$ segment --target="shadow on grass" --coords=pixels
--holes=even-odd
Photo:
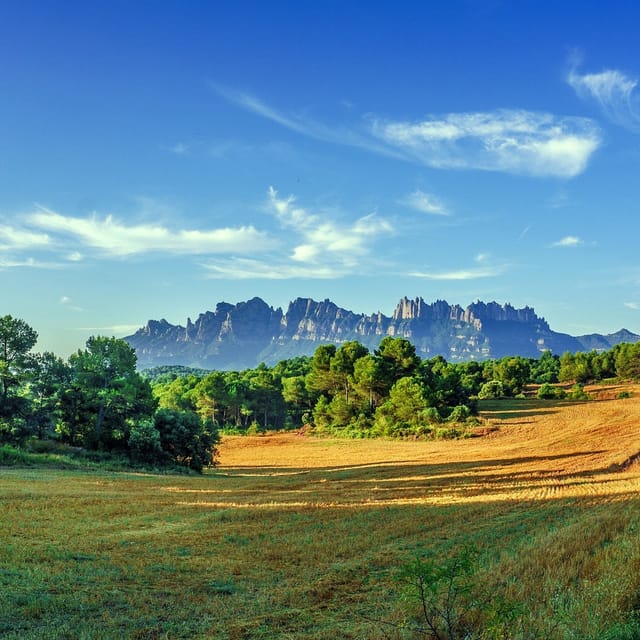
[[[498,398],[500,399],[478,400],[478,410],[481,417],[499,419],[503,420],[516,418],[529,417],[554,414],[559,412],[561,408],[585,403],[585,401],[566,400],[550,399],[546,400],[535,398]]]

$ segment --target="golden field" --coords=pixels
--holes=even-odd
[[[0,469],[0,638],[307,638],[311,639],[413,637],[402,625],[414,615],[413,604],[402,598],[403,586],[397,576],[403,565],[428,551],[445,557],[469,542],[480,550],[479,578],[496,591],[528,604],[530,615],[559,638],[596,638],[640,604],[640,465],[634,461],[640,450],[640,386],[587,388],[600,400],[576,403],[524,399],[481,404],[484,435],[463,440],[413,441],[324,439],[292,432],[250,437],[225,437],[219,450],[219,466],[200,477],[33,469]],[[615,399],[621,389],[631,390],[632,398]]]

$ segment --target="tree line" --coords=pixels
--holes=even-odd
[[[136,369],[136,352],[125,342],[115,338],[93,337],[66,361],[51,353],[32,353],[38,334],[23,320],[0,316],[0,443],[23,444],[28,441],[52,439],[84,450],[123,453],[136,462],[156,464],[178,463],[200,470],[212,462],[220,429],[245,433],[309,426],[318,431],[364,437],[456,437],[474,422],[478,399],[519,396],[527,385],[538,384],[538,397],[559,398],[566,394],[556,383],[574,382],[573,397],[582,397],[581,384],[615,377],[640,378],[640,343],[621,344],[608,351],[555,355],[547,351],[537,359],[516,356],[480,362],[449,363],[441,356],[422,360],[408,339],[386,336],[372,353],[357,341],[318,346],[313,356],[287,359],[270,368],[264,364],[242,371],[207,371],[199,369],[162,367],[140,373]]]
[[[404,338],[385,337],[373,353],[356,341],[318,346],[312,357],[298,357],[282,361],[270,368],[265,365],[243,371],[215,371],[207,373],[179,368],[164,367],[147,371],[160,407],[194,411],[204,419],[209,419],[220,428],[242,432],[310,426],[317,430],[359,436],[454,436],[475,420],[478,399],[519,396],[528,385],[539,385],[540,398],[583,397],[582,384],[616,377],[640,378],[640,343],[616,345],[611,351],[555,355],[545,350],[538,359],[517,356],[479,362],[449,363],[441,356],[421,360],[412,344]],[[576,383],[568,394],[556,384],[567,382]]]
[[[84,348],[71,355],[66,361],[52,353],[32,353],[38,334],[24,321],[7,315],[0,318],[0,443],[22,445],[31,440],[53,439],[71,447],[126,455],[134,462],[154,465],[179,464],[199,471],[213,461],[218,435],[213,423],[201,419],[197,413],[160,408],[149,381],[136,371],[136,352],[125,342],[116,338],[90,337]]]

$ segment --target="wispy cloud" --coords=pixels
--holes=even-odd
[[[96,249],[108,256],[127,256],[152,252],[164,252],[174,254],[248,253],[273,247],[275,242],[267,233],[259,231],[251,226],[205,230],[194,230],[172,229],[164,226],[147,224],[127,225],[110,215],[102,217],[95,214],[85,218],[65,216],[50,210],[43,208],[29,217],[29,222],[37,228],[44,229],[59,236],[70,236],[83,246]],[[72,260],[77,260],[80,255],[77,251],[68,256]]]
[[[51,239],[47,234],[18,228],[12,226],[0,224],[0,250],[12,250],[46,246],[51,243]]]
[[[402,204],[422,213],[446,216],[450,214],[449,210],[445,204],[437,197],[418,189],[399,201]]]
[[[594,122],[586,118],[557,116],[552,114],[506,109],[483,112],[466,112],[431,116],[415,122],[402,122],[378,118],[369,114],[354,126],[329,126],[308,117],[283,113],[250,94],[212,84],[212,88],[230,103],[297,133],[327,142],[352,146],[441,169],[475,169],[536,176],[571,178],[584,171],[591,156],[601,144],[600,130]]]
[[[288,279],[292,278],[333,279],[356,273],[366,273],[370,268],[372,248],[378,237],[395,232],[391,223],[375,214],[369,214],[346,223],[333,218],[329,212],[313,212],[296,204],[294,196],[280,197],[272,186],[268,191],[268,208],[284,231],[290,234],[291,251],[288,255],[280,254],[251,259],[238,257],[213,260],[203,264],[211,277],[242,279]]]
[[[527,225],[522,231],[519,235],[518,238],[519,242],[521,240],[528,234],[532,227],[532,225]]]
[[[190,150],[190,146],[182,142],[178,142],[169,148],[169,151],[177,155],[182,156],[188,154],[189,150]]]
[[[625,307],[630,309],[633,310],[640,310],[640,304],[639,304],[635,302],[625,302],[624,305]]]
[[[573,177],[584,171],[591,156],[601,143],[599,128],[591,121],[585,118],[555,116],[551,114],[519,110],[500,110],[492,112],[456,113],[431,117],[415,122],[373,121],[373,134],[427,166],[446,169],[476,169],[537,176]]]
[[[304,208],[296,206],[294,197],[281,198],[273,187],[269,188],[268,195],[271,208],[282,225],[295,231],[302,241],[294,247],[291,258],[299,262],[316,262],[323,260],[350,266],[357,262],[357,258],[369,253],[371,241],[378,235],[393,232],[393,227],[388,221],[372,214],[361,217],[349,224],[340,223],[327,217],[312,213]]]
[[[262,260],[241,258],[223,259],[201,265],[208,271],[208,277],[215,279],[265,279],[269,280],[302,279],[335,279],[345,276],[345,270],[339,266],[323,265],[303,265],[283,262],[278,265],[271,260]]]
[[[387,155],[397,155],[393,150],[381,145],[367,133],[363,133],[352,127],[338,126],[334,127],[328,126],[311,118],[307,115],[286,114],[272,107],[256,97],[250,94],[212,83],[210,83],[211,88],[227,101],[247,111],[276,123],[294,132],[319,140],[330,143],[356,147]]]
[[[40,261],[32,257],[28,257],[21,259],[20,258],[4,257],[0,256],[0,270],[4,270],[18,268],[36,268],[53,269],[62,267],[60,263]]]
[[[475,259],[476,266],[472,266],[464,269],[424,271],[414,271],[407,274],[414,277],[430,280],[443,281],[458,281],[473,280],[494,277],[501,275],[506,271],[507,265],[503,264],[491,264],[491,258],[490,254],[484,252],[480,252]]]
[[[576,236],[569,235],[553,243],[549,246],[556,248],[565,248],[576,247],[583,244],[584,242],[582,239]]]
[[[141,327],[141,322],[136,324],[127,324],[93,327],[77,327],[76,330],[86,332],[94,332],[102,335],[106,334],[115,335],[125,335],[133,333]]]
[[[430,280],[447,281],[460,281],[480,279],[498,276],[505,272],[505,268],[500,266],[474,267],[468,269],[464,269],[448,271],[442,271],[422,272],[416,271],[408,273],[409,276]]]
[[[567,81],[580,97],[584,99],[594,101],[606,116],[613,122],[635,132],[640,132],[640,94],[638,90],[638,80],[618,70],[606,70],[596,73],[580,74],[577,69],[577,65],[573,65],[567,77]]]
[[[64,306],[74,311],[80,312],[84,311],[84,309],[72,303],[72,299],[68,296],[65,295],[60,298],[59,303]]]

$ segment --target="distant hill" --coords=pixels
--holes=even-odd
[[[528,307],[517,309],[508,304],[476,302],[464,308],[441,300],[428,304],[421,298],[400,300],[392,316],[388,317],[379,312],[371,315],[359,314],[340,308],[328,299],[320,302],[305,298],[298,298],[290,303],[286,313],[279,308],[275,309],[257,297],[248,301],[235,304],[219,302],[213,311],[205,311],[193,322],[189,318],[185,326],[173,325],[165,320],[152,320],[125,340],[136,350],[140,368],[169,365],[229,370],[253,367],[262,362],[273,364],[283,359],[303,355],[312,355],[318,345],[357,340],[373,351],[384,336],[399,336],[410,340],[424,359],[442,354],[449,362],[493,359],[511,355],[538,357],[545,349],[557,353],[609,349],[618,343],[639,341],[640,336],[624,329],[609,335],[592,334],[576,337],[552,331],[547,322]]]

